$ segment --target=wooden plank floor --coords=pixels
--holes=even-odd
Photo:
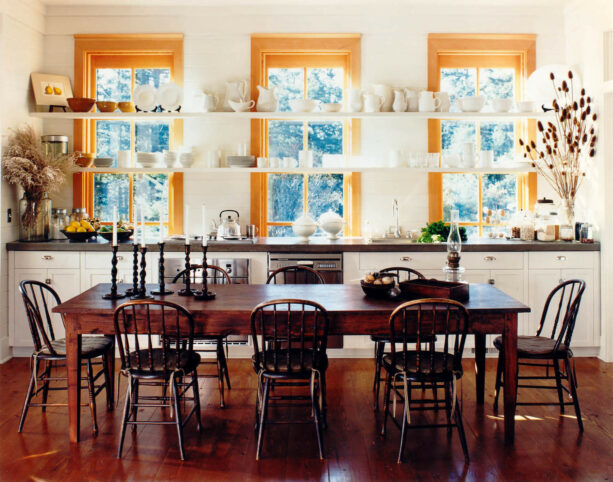
[[[567,416],[560,416],[558,407],[519,407],[516,425],[516,444],[514,448],[504,447],[502,418],[492,412],[494,360],[487,360],[486,405],[481,408],[475,404],[473,360],[464,360],[465,374],[460,392],[471,461],[469,467],[464,466],[461,448],[456,431],[449,439],[445,429],[409,431],[404,465],[395,464],[400,432],[390,423],[386,439],[379,436],[380,417],[373,414],[371,385],[373,364],[371,360],[331,360],[328,377],[329,427],[324,436],[327,460],[319,461],[314,430],[311,425],[273,426],[267,432],[261,461],[255,462],[255,439],[253,427],[256,379],[248,360],[229,360],[232,390],[226,392],[227,409],[219,409],[215,379],[200,380],[204,428],[199,434],[191,422],[185,429],[187,461],[180,462],[174,427],[140,426],[133,436],[128,430],[123,460],[115,459],[122,409],[109,413],[104,409],[103,395],[99,396],[98,417],[100,432],[96,438],[91,435],[89,409],[82,409],[81,443],[73,447],[68,443],[66,409],[52,408],[44,415],[39,408],[31,408],[22,434],[16,433],[29,373],[28,359],[14,359],[0,366],[0,480],[142,480],[159,479],[260,480],[397,480],[401,479],[542,480],[601,480],[613,477],[613,366],[592,358],[579,358],[577,362],[580,399],[586,432],[580,436],[572,407],[567,407]],[[145,409],[140,417],[158,417],[164,413],[160,410]],[[525,401],[535,399],[536,390],[524,391],[518,396]],[[119,401],[122,408],[126,384],[124,379]],[[65,392],[57,392],[49,396],[64,400]],[[547,391],[544,396],[554,401],[556,391]]]

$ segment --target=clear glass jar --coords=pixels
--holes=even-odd
[[[524,212],[522,217],[520,221],[520,239],[523,241],[531,241],[535,239],[535,226],[533,217],[530,212]]]
[[[580,236],[580,242],[583,243],[594,243],[593,229],[590,223],[585,223],[581,225]]]
[[[61,209],[52,208],[51,231],[51,239],[55,240],[65,238],[61,231],[65,226],[65,220],[61,213]]]
[[[68,154],[68,136],[58,135],[45,135],[41,137],[41,147],[44,154],[54,157],[64,154]]]
[[[87,214],[86,208],[73,208],[72,212],[70,216],[70,222],[76,221],[79,222],[89,219],[88,212]]]
[[[19,235],[19,241],[32,242],[49,241],[51,238],[51,215],[52,203],[45,192],[40,200],[34,200],[30,198],[25,194],[19,201],[19,214],[20,218]]]
[[[559,225],[557,209],[551,199],[544,198],[539,200],[538,200],[535,206],[535,228],[537,241],[554,241],[559,239]]]

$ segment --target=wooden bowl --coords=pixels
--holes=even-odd
[[[384,285],[383,284],[379,285],[372,283],[365,282],[364,280],[361,280],[361,286],[366,296],[376,298],[391,298],[395,287],[395,283]]]
[[[118,103],[113,101],[97,101],[96,104],[98,111],[105,113],[110,113],[116,111],[118,107]]]
[[[90,112],[92,108],[96,102],[94,98],[85,98],[76,97],[72,98],[66,98],[67,102],[70,108],[74,112]]]
[[[136,112],[135,106],[133,102],[119,102],[118,105],[119,110],[124,113],[132,113]]]
[[[81,155],[83,156],[78,157],[75,162],[79,167],[84,168],[88,168],[92,166],[93,164],[94,159],[93,157],[89,157],[85,155]]]
[[[132,230],[129,230],[125,231],[117,231],[117,236],[118,242],[124,242],[130,239],[134,231]],[[112,231],[98,231],[98,234],[104,239],[110,242],[112,241]]]

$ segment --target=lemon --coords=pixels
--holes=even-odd
[[[54,87],[53,90],[54,94],[57,95],[61,95],[62,93],[62,89],[58,87]]]
[[[75,229],[75,230],[81,226],[79,222],[78,221],[74,221],[72,222],[71,222],[70,226],[74,227]]]
[[[45,94],[49,95],[53,94],[53,90],[51,86],[49,85],[47,85],[44,89]]]
[[[76,229],[76,232],[87,232],[87,229],[83,227],[80,227]]]
[[[67,226],[65,230],[67,232],[76,232],[76,228],[74,226],[70,225],[71,226]]]
[[[89,231],[93,231],[93,227],[92,226],[88,221],[84,220],[82,220],[80,224],[81,226],[82,227]]]

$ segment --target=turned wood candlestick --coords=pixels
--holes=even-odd
[[[112,246],[112,257],[111,264],[112,262],[111,275],[111,288],[110,293],[103,295],[103,299],[118,299],[125,298],[126,294],[118,292],[117,287],[117,272],[118,274],[117,265],[117,256],[118,246],[114,245],[116,246]]]
[[[195,292],[195,299],[202,300],[210,300],[216,298],[216,293],[208,290],[207,273],[208,266],[207,259],[207,252],[208,246],[204,245],[202,247],[203,258],[202,263],[203,274],[202,272],[202,290]]]
[[[130,299],[148,299],[153,298],[149,295],[147,295],[146,288],[146,257],[147,247],[143,245],[140,250],[141,251],[140,274],[140,286],[137,287],[136,293]]]
[[[180,296],[192,296],[196,293],[191,289],[190,268],[190,254],[191,248],[190,244],[185,244],[185,287],[176,293]]]
[[[165,280],[164,276],[165,272],[164,259],[164,250],[165,242],[159,242],[159,252],[158,273],[159,289],[151,293],[157,295],[166,295],[174,293],[172,290],[167,290],[165,287]]]

